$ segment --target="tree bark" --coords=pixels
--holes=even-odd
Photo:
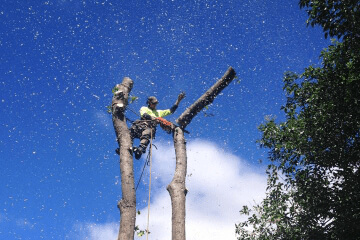
[[[177,127],[175,130],[173,137],[176,157],[176,167],[174,176],[171,182],[168,186],[167,189],[169,192],[171,198],[172,208],[172,240],[180,240],[185,239],[185,202],[186,198],[187,190],[185,186],[185,181],[187,169],[187,164],[186,143],[184,133],[181,128]]]
[[[229,68],[222,78],[220,79],[208,90],[194,103],[182,113],[176,121],[180,126],[176,128],[173,137],[176,156],[176,164],[175,173],[173,178],[167,189],[170,195],[172,204],[172,240],[186,240],[185,227],[185,221],[186,209],[185,207],[187,190],[185,184],[187,169],[187,165],[186,142],[183,130],[200,111],[206,106],[212,103],[216,97],[224,88],[228,86],[235,77],[236,73],[232,67]]]
[[[118,207],[120,210],[120,225],[118,237],[118,240],[130,240],[134,239],[134,234],[136,215],[136,202],[134,178],[133,168],[132,145],[132,141],[129,130],[126,123],[126,119],[124,113],[128,101],[128,97],[133,85],[133,81],[129,78],[125,77],[122,83],[116,85],[116,90],[112,99],[112,117],[114,128],[119,146],[120,150],[120,168],[121,176],[122,198],[118,203]]]

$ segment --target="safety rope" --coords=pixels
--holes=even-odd
[[[140,117],[141,119],[141,116],[136,112],[128,106],[126,106],[126,109],[130,110],[132,112],[136,115]],[[134,120],[130,119],[131,118],[126,117],[126,120],[132,124],[133,124]]]
[[[144,164],[141,174],[139,178],[136,186],[135,190],[136,192],[138,188],[142,178],[144,171],[147,165],[148,167],[149,165],[150,151],[150,147],[149,150],[149,151],[145,161]],[[156,145],[154,144],[151,145],[155,147],[155,149],[158,149]]]
[[[127,105],[126,108],[127,109],[134,113],[136,115],[141,118],[141,115],[139,114]]]
[[[150,205],[151,189],[151,177],[152,161],[152,130],[151,132],[150,149],[150,154],[149,154],[150,156],[149,161],[150,165],[149,170],[150,168],[149,173],[149,191],[148,206],[148,210],[147,227],[146,236],[146,240],[148,240],[149,230],[149,226],[150,210]]]
[[[135,190],[136,192],[138,188],[142,178],[146,165],[148,164],[149,158],[150,155],[148,153],[147,158],[145,162],[140,176],[136,186]]]

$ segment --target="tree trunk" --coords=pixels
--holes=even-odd
[[[126,76],[121,84],[116,85],[115,92],[112,101],[112,117],[114,128],[119,146],[120,150],[120,168],[121,176],[122,198],[118,203],[118,207],[120,210],[120,227],[118,236],[118,240],[130,240],[134,239],[134,234],[136,215],[136,201],[133,168],[132,145],[132,140],[126,123],[126,119],[124,113],[127,105],[129,93],[131,90],[134,82]]]
[[[171,182],[168,186],[167,189],[169,192],[171,198],[172,208],[172,240],[180,240],[185,239],[185,203],[187,190],[185,186],[185,181],[187,169],[187,165],[186,144],[185,140],[184,133],[180,127],[176,128],[173,136],[176,158],[176,167],[174,176]]]
[[[206,106],[212,103],[218,94],[226,87],[227,87],[234,78],[236,74],[233,68],[229,66],[229,68],[222,78],[217,81],[213,86],[200,97],[197,101],[184,111],[176,121],[181,127],[176,128],[173,137],[176,156],[176,167],[174,176],[171,182],[168,186],[167,189],[170,195],[172,204],[172,240],[186,240],[185,229],[185,206],[187,190],[185,184],[187,169],[187,165],[186,142],[183,130],[200,111]]]

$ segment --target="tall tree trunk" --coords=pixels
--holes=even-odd
[[[180,127],[176,128],[173,136],[176,158],[176,167],[174,176],[171,182],[168,186],[167,189],[169,192],[171,198],[172,208],[172,240],[180,240],[185,239],[185,202],[186,198],[187,190],[185,186],[185,181],[187,169],[187,163],[186,144],[183,130]]]
[[[173,137],[176,156],[176,167],[174,176],[171,182],[168,186],[167,189],[170,195],[172,204],[172,240],[186,240],[185,229],[185,217],[186,213],[185,209],[185,205],[187,190],[185,184],[187,169],[187,165],[186,142],[183,130],[200,111],[206,106],[212,103],[216,97],[224,88],[228,86],[235,77],[236,73],[232,67],[229,68],[222,78],[218,80],[215,84],[200,97],[197,101],[184,111],[176,121],[180,126],[175,131]]]
[[[124,113],[128,101],[128,97],[133,85],[133,81],[129,78],[125,77],[122,83],[116,85],[115,92],[112,101],[112,117],[114,128],[119,146],[120,150],[120,168],[121,176],[122,198],[118,203],[118,207],[120,210],[120,227],[118,236],[118,240],[130,240],[134,239],[134,234],[136,215],[136,200],[134,179],[132,149],[132,140],[126,123],[126,119]]]

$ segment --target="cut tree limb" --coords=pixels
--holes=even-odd
[[[197,114],[198,113],[206,106],[212,103],[216,97],[223,89],[229,85],[236,75],[235,70],[231,67],[228,68],[228,69],[221,79],[220,79],[210,88],[195,102],[183,112],[180,116],[176,121],[182,128],[185,128]]]
[[[116,90],[112,99],[112,118],[115,131],[120,150],[120,167],[121,177],[122,195],[122,199],[117,203],[120,210],[120,227],[118,236],[118,240],[130,240],[134,239],[134,234],[136,215],[136,200],[133,168],[132,145],[132,140],[126,123],[126,119],[124,113],[128,101],[128,97],[133,85],[133,81],[129,78],[125,77],[122,83],[116,85]]]

